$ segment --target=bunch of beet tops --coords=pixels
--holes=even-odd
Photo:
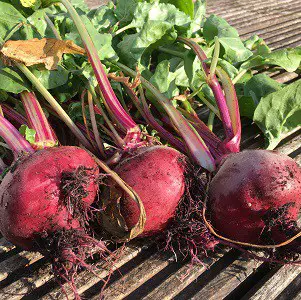
[[[0,0],[0,35],[1,45],[0,96],[1,100],[0,133],[1,139],[0,231],[6,239],[22,249],[41,252],[51,260],[54,273],[60,282],[69,282],[77,298],[76,275],[83,267],[95,272],[95,267],[86,260],[95,254],[101,260],[115,263],[118,258],[116,246],[134,239],[153,239],[161,251],[174,251],[198,264],[220,243],[245,251],[250,257],[276,263],[300,264],[301,236],[298,220],[301,204],[301,169],[292,158],[273,150],[284,136],[301,125],[301,80],[284,85],[268,77],[269,72],[300,72],[301,48],[272,50],[256,35],[242,42],[236,30],[223,19],[215,15],[205,17],[205,1],[159,1],[119,0],[89,11],[84,1],[54,0],[28,1]],[[241,116],[254,122],[266,136],[267,150],[240,150],[241,134]]]

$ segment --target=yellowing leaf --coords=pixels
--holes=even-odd
[[[20,0],[21,3],[23,7],[33,7],[35,5],[36,1],[37,0]]]
[[[55,39],[47,38],[41,39],[22,40],[16,41],[7,41],[1,50],[1,55],[2,53],[4,63],[10,64],[14,61],[23,63],[28,66],[39,64],[44,64],[46,69],[51,70],[56,69],[58,64],[62,57],[63,53],[74,54],[78,54],[85,55],[85,50],[77,45],[72,41],[68,40],[64,41]]]

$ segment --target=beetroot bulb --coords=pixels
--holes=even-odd
[[[82,149],[70,146],[64,147],[52,148],[41,150],[30,155],[22,157],[5,176],[0,186],[1,203],[0,210],[0,224],[1,232],[6,239],[27,250],[37,250],[41,247],[40,243],[50,235],[57,231],[72,230],[81,230],[82,224],[85,220],[88,208],[94,201],[98,188],[97,184],[98,172],[98,166],[90,155]]]
[[[270,150],[247,150],[240,152],[241,125],[238,101],[235,88],[228,74],[221,67],[212,65],[208,67],[206,63],[206,55],[199,45],[192,40],[185,38],[178,39],[191,48],[201,61],[208,84],[214,95],[224,129],[225,139],[219,147],[223,154],[215,159],[215,169],[211,174],[213,178],[208,187],[208,195],[203,211],[204,222],[212,234],[221,242],[229,243],[237,247],[249,247],[265,249],[271,254],[276,248],[280,248],[279,252],[285,252],[286,247],[296,253],[300,252],[300,228],[298,228],[297,222],[301,206],[301,170],[297,163],[287,156]],[[212,61],[217,61],[219,54],[219,42],[216,38]],[[287,258],[293,257],[288,254]]]
[[[50,259],[52,264],[54,274],[59,281],[63,280],[70,284],[76,298],[79,298],[74,283],[75,276],[80,268],[93,268],[84,260],[94,252],[99,252],[102,258],[109,253],[104,243],[94,238],[89,223],[93,216],[92,206],[98,193],[99,186],[99,166],[91,155],[84,149],[74,146],[56,146],[58,141],[44,114],[42,109],[33,93],[23,92],[21,96],[28,120],[28,125],[36,131],[35,139],[29,144],[14,126],[0,115],[0,135],[13,152],[15,159],[3,174],[0,186],[0,231],[7,240],[24,250],[33,251],[38,251]]]
[[[163,146],[140,147],[133,155],[123,160],[113,169],[117,174],[133,188],[140,197],[143,203],[146,214],[146,220],[143,232],[138,237],[143,237],[153,235],[163,231],[174,216],[177,207],[185,192],[185,177],[186,157],[175,149]],[[120,211],[128,228],[132,228],[137,222],[139,217],[139,208],[127,194],[123,193],[119,203],[120,207]],[[110,182],[110,189],[115,189],[115,182]]]
[[[221,163],[216,174],[211,181],[209,191],[210,215],[210,219],[214,228],[222,235],[236,241],[254,244],[278,244],[284,242],[298,231],[296,223],[301,206],[301,169],[295,161],[289,157],[275,151],[261,150],[246,150],[239,153],[234,153],[227,156]]]

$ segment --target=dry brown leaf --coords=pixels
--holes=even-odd
[[[44,64],[46,69],[51,70],[56,69],[58,64],[62,57],[63,53],[70,54],[80,54],[85,55],[85,50],[81,47],[77,46],[73,41],[69,40],[64,41],[50,38],[36,39],[37,38],[29,40],[22,40],[14,41],[10,40],[6,42],[1,50],[3,58],[4,63],[9,64],[14,61],[22,62],[27,66],[38,64]]]

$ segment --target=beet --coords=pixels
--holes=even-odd
[[[211,224],[218,233],[225,237],[236,241],[254,244],[277,244],[283,242],[296,233],[297,227],[296,223],[301,205],[301,169],[294,160],[285,155],[273,151],[261,150],[246,150],[239,153],[234,153],[227,156],[220,166],[216,174],[210,184],[209,193],[209,208]]]
[[[90,217],[90,207],[93,202],[98,191],[98,183],[99,171],[98,166],[92,157],[83,149],[69,146],[45,149],[20,158],[12,166],[4,178],[0,186],[0,230],[4,237],[9,241],[25,250],[38,251],[51,259],[54,273],[59,280],[63,279],[70,284],[76,297],[78,296],[74,283],[74,279],[80,267],[90,267],[85,261],[86,257],[94,250],[104,255],[108,252],[103,242],[94,239],[87,225]]]
[[[146,221],[143,233],[139,237],[149,236],[163,231],[174,216],[179,203],[184,194],[185,188],[185,178],[184,174],[186,157],[178,151],[168,147],[162,146],[147,147],[139,148],[134,155],[124,160],[115,168],[115,172],[138,194],[142,201],[146,212]],[[123,193],[121,197],[120,206],[120,211],[124,219],[127,226],[131,228],[137,223],[139,216],[139,209],[137,205],[127,194]],[[117,188],[114,182],[110,182],[110,189],[111,191]],[[117,207],[117,199],[110,199],[115,202]]]
[[[87,152],[77,147],[59,147],[40,151],[22,159],[13,166],[0,185],[0,195],[1,199],[0,212],[0,228],[1,232],[6,239],[27,250],[36,249],[36,245],[37,239],[55,231],[73,229],[81,227],[79,219],[73,217],[66,205],[66,197],[62,179],[79,170],[80,167],[84,168],[85,178],[79,185],[72,187],[75,189],[82,188],[82,197],[71,201],[81,201],[83,211],[92,204],[98,190],[96,182],[98,171],[97,165]]]

